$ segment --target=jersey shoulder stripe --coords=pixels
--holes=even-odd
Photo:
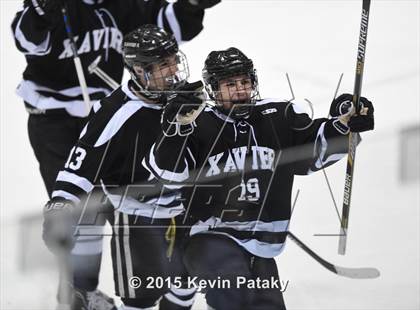
[[[100,102],[101,107],[93,116],[87,125],[86,132],[82,138],[83,142],[98,148],[108,142],[111,138],[115,136],[131,117],[142,108],[159,110],[163,108],[157,104],[146,103],[133,94],[129,88],[128,83],[125,83],[111,94]]]
[[[260,106],[275,103],[284,103],[288,101],[284,99],[274,98],[268,98],[259,100],[256,102],[256,106]]]

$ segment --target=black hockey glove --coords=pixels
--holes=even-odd
[[[350,94],[343,94],[332,101],[330,108],[330,115],[338,120],[333,123],[337,130],[343,133],[348,132],[349,129],[352,132],[362,132],[374,129],[374,109],[372,104],[367,98],[363,97],[360,98],[361,108],[357,114],[353,106],[352,100],[353,96]]]
[[[188,83],[175,92],[168,95],[166,105],[162,117],[162,129],[165,135],[169,137],[177,135],[184,136],[191,134],[194,129],[194,122],[204,107],[205,99],[203,88],[203,83],[200,81],[192,83]]]
[[[221,2],[221,0],[188,0],[190,3],[191,4],[200,8],[201,9],[205,9],[210,8]]]
[[[63,0],[24,0],[24,7],[32,6],[35,10],[39,16],[43,17],[47,21],[55,23],[62,18],[60,12],[63,5]]]
[[[70,252],[74,246],[75,241],[74,234],[76,226],[75,213],[75,206],[73,202],[62,198],[52,198],[44,207],[43,216],[44,214],[43,233],[43,240],[51,252],[58,254],[64,252]]]

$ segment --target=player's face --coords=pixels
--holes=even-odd
[[[152,89],[161,90],[170,89],[173,83],[173,77],[175,77],[177,72],[179,71],[177,58],[174,54],[174,56],[169,57],[157,64],[153,64],[152,66],[150,78],[150,86]]]
[[[219,91],[217,97],[217,101],[221,102],[225,109],[230,109],[236,104],[249,104],[251,101],[251,97],[253,90],[253,84],[250,77],[247,75],[239,75],[230,78],[224,79],[219,82]]]
[[[175,85],[183,80],[186,76],[186,70],[180,67],[185,66],[181,63],[179,55],[173,55],[156,64],[152,64],[150,68],[148,68],[147,81],[144,75],[144,71],[139,66],[138,68],[134,67],[136,73],[142,81],[143,85],[147,85],[149,90],[153,90],[162,91],[166,90],[173,89]]]

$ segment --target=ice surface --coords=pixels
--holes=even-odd
[[[300,191],[291,226],[292,231],[325,258],[344,266],[377,267],[381,272],[381,278],[373,280],[356,280],[339,277],[322,268],[290,241],[278,261],[281,278],[291,280],[284,298],[289,309],[419,309],[419,243],[419,183],[402,184],[399,179],[400,142],[398,132],[407,126],[419,124],[420,80],[419,67],[420,1],[372,1],[363,91],[375,104],[376,131],[363,135],[364,140],[358,149],[350,219],[347,255],[343,257],[337,255],[337,237],[318,237],[313,234],[334,234],[339,232],[339,222],[323,174],[297,178],[293,193]],[[193,80],[199,78],[204,59],[210,50],[237,46],[254,59],[259,75],[262,96],[287,99],[291,97],[285,77],[286,71],[290,75],[296,97],[309,99],[314,103],[316,116],[326,116],[340,74],[344,73],[341,91],[351,92],[353,88],[355,61],[361,9],[361,1],[302,1],[224,0],[221,4],[206,13],[205,30],[193,42],[184,44],[183,49],[189,59]],[[41,270],[25,273],[19,271],[20,240],[18,222],[23,215],[38,213],[47,199],[34,157],[27,137],[26,126],[27,115],[21,101],[14,93],[24,67],[24,57],[15,49],[9,26],[14,14],[21,6],[21,1],[2,0],[0,13],[1,33],[0,71],[1,177],[0,207],[1,217],[1,309],[44,309],[54,307],[55,282],[54,270]],[[345,167],[344,161],[326,170],[340,211]],[[106,253],[101,276],[101,288],[110,293],[113,289],[110,259]],[[193,309],[205,309],[201,296]]]

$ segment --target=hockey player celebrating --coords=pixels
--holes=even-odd
[[[182,266],[177,259],[177,249],[173,244],[173,226],[174,218],[185,210],[176,193],[167,194],[158,190],[154,197],[140,197],[146,188],[152,187],[153,183],[148,181],[150,174],[141,164],[141,159],[149,152],[151,147],[161,132],[161,113],[168,91],[172,92],[186,83],[189,73],[186,58],[180,50],[174,36],[154,25],[145,25],[125,36],[123,44],[124,63],[132,78],[96,105],[97,111],[91,118],[83,130],[78,141],[72,149],[63,170],[58,174],[51,201],[46,205],[44,213],[44,239],[48,247],[54,251],[65,247],[74,254],[83,253],[87,249],[94,251],[91,245],[87,246],[82,242],[97,238],[86,234],[92,227],[81,224],[77,232],[78,240],[74,246],[73,227],[76,223],[82,207],[86,205],[82,224],[92,224],[86,218],[96,218],[98,210],[92,210],[98,203],[82,197],[92,192],[95,186],[101,184],[115,209],[114,232],[111,245],[116,293],[122,300],[127,309],[148,309],[154,306],[168,290],[168,282],[163,286],[150,281],[161,279],[166,281],[173,273],[182,275]],[[194,290],[183,290],[177,283],[176,289],[169,292],[160,304],[160,309],[189,309],[193,302]],[[75,285],[76,293],[75,308],[89,301],[89,290],[94,290],[95,286],[79,288],[77,281]],[[88,265],[75,270],[75,274],[92,267]],[[136,281],[137,277],[143,285],[137,288],[131,283]],[[145,187],[131,185],[144,182]],[[101,305],[90,309],[105,309]]]
[[[222,288],[207,288],[206,299],[210,307],[217,310],[226,309],[285,309],[281,291],[275,287],[260,289],[241,286],[237,279],[244,279],[269,282],[278,279],[278,272],[274,258],[282,251],[291,214],[291,194],[294,175],[305,175],[331,165],[346,154],[349,131],[360,132],[373,129],[373,105],[365,98],[360,98],[364,108],[356,114],[351,105],[351,95],[341,95],[332,102],[330,112],[332,118],[312,119],[294,104],[280,100],[259,100],[258,81],[252,60],[235,47],[227,50],[211,52],[205,62],[203,76],[209,96],[215,107],[207,107],[196,119],[192,126],[186,126],[183,117],[193,115],[204,102],[199,91],[181,92],[171,96],[163,114],[163,134],[143,163],[157,177],[173,186],[184,186],[184,196],[189,199],[189,212],[184,221],[192,221],[191,236],[186,245],[184,260],[190,275],[209,282],[222,279],[229,280],[230,286]],[[201,81],[184,86],[190,90],[199,89]]]
[[[61,7],[65,5],[76,43],[77,51],[83,66],[89,96],[91,101],[99,100],[112,91],[106,83],[96,76],[87,74],[87,68],[98,56],[102,56],[101,69],[117,82],[121,81],[123,73],[122,44],[123,36],[143,24],[155,24],[174,34],[178,41],[188,41],[195,37],[203,28],[204,9],[217,4],[221,0],[182,0],[172,3],[162,0],[78,0],[74,1],[56,0],[24,0],[24,10],[17,13],[11,25],[17,48],[26,56],[27,66],[23,74],[23,79],[17,90],[17,94],[24,100],[29,116],[28,124],[30,141],[40,165],[41,174],[50,197],[57,173],[62,167],[72,146],[76,142],[85,121],[86,112],[79,83],[72,59],[73,55],[69,37],[66,32]]]
[[[100,67],[113,79],[120,83],[123,73],[122,42],[123,36],[143,24],[156,24],[174,34],[178,41],[188,41],[195,37],[203,28],[204,10],[217,4],[221,0],[180,0],[175,3],[161,0],[25,0],[23,10],[17,13],[12,23],[12,29],[17,49],[25,55],[27,66],[23,74],[23,79],[16,92],[23,100],[29,114],[28,123],[29,139],[39,165],[41,175],[50,198],[58,172],[62,168],[86,121],[85,117],[87,113],[86,106],[110,93],[112,89],[102,80],[94,75],[89,75],[87,68],[97,57],[101,55]],[[78,274],[90,281],[97,282],[102,248],[96,242],[90,241],[92,250],[87,253],[80,253],[79,261],[86,261],[76,266],[91,265],[97,266]],[[73,61],[74,55],[70,38],[66,31],[62,11],[63,5],[66,9],[66,17],[70,24],[74,37],[76,50],[83,67],[83,75],[87,85],[85,89],[80,86]],[[84,102],[82,95],[84,91],[90,96],[90,102]],[[60,302],[65,303],[59,296]]]

